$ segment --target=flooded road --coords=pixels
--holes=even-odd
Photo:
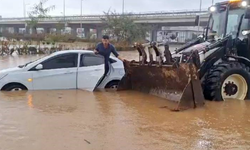
[[[234,149],[246,150],[250,149],[250,102],[248,101],[208,102],[204,108],[175,113],[163,108],[167,104],[166,100],[140,93],[131,91],[119,92],[112,91],[91,93],[79,90],[72,90],[68,91],[35,91],[10,93],[0,92],[0,150],[159,150],[174,149],[176,150],[189,149],[193,150]],[[20,57],[0,57],[0,69],[16,66],[41,57],[42,56],[24,56]],[[120,54],[127,58],[138,57],[130,52],[123,52]]]

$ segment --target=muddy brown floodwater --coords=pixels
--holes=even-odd
[[[233,149],[246,150],[250,149],[250,102],[247,101],[207,102],[205,107],[194,110],[190,110],[182,112],[172,112],[167,109],[161,108],[167,105],[166,100],[140,93],[131,91],[115,92],[116,91],[98,92],[92,93],[79,90],[63,91],[35,91],[10,93],[0,92],[0,150],[173,150],[180,150],[184,149],[197,150],[209,150],[217,149],[224,150]],[[15,66],[36,59],[41,56],[15,56],[13,57],[0,57],[0,64],[1,69]],[[121,54],[128,58],[136,56],[127,52]]]

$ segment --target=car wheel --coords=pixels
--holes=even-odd
[[[13,84],[11,85],[10,85],[4,88],[4,91],[24,91],[28,89],[24,86],[19,84]]]
[[[105,88],[108,89],[116,89],[114,90],[118,89],[119,81],[111,81],[111,82],[107,84]]]

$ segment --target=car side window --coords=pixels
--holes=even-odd
[[[77,64],[78,54],[76,53],[72,54],[65,54],[58,56],[55,57],[41,63],[43,66],[43,70],[57,69],[66,68],[72,68],[77,67]]]
[[[104,57],[96,55],[82,55],[81,58],[80,67],[83,67],[96,66],[104,64]]]

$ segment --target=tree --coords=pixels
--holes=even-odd
[[[126,41],[131,43],[132,42],[136,40],[141,40],[146,38],[147,34],[148,27],[144,25],[138,24],[135,23],[132,14],[128,14],[120,15],[115,12],[107,11],[109,12],[104,12],[105,16],[106,17],[102,19],[104,24],[106,25],[105,30],[106,28],[106,34],[108,34],[118,41]]]
[[[41,1],[37,4],[36,4],[32,7],[32,11],[30,13],[29,11],[29,16],[30,20],[28,21],[27,22],[28,27],[30,27],[35,33],[36,35],[37,33],[37,31],[36,31],[39,20],[46,18],[47,18],[51,17],[48,14],[49,12],[55,8],[55,6],[54,5],[47,7],[45,7],[45,5],[48,0],[39,0]]]
[[[64,22],[60,21],[58,21],[60,22],[56,24],[56,30],[57,34],[61,34],[61,30],[65,28],[65,26]]]

